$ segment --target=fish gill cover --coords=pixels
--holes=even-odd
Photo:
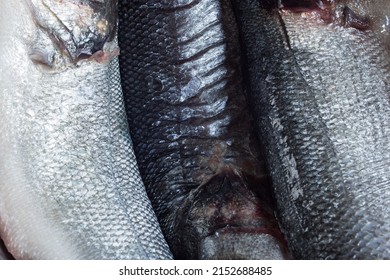
[[[35,40],[35,46],[33,46],[30,55],[31,59],[37,63],[44,65],[50,68],[59,68],[65,65],[75,65],[81,60],[91,58],[101,62],[107,61],[115,54],[115,50],[105,50],[105,44],[113,40],[116,34],[117,12],[117,6],[116,1],[100,0],[102,1],[68,0],[64,1],[50,0],[27,0],[35,22],[41,31]]]
[[[91,1],[18,1],[0,1],[0,68],[0,231],[0,235],[8,249],[16,259],[167,259],[171,256],[148,198],[137,167],[124,110],[119,71],[118,58],[114,57],[103,63],[85,59],[58,72],[43,71],[31,59],[31,51],[52,52],[60,59],[62,54],[69,64],[85,55],[92,55],[105,40],[111,40],[110,45],[117,48],[116,38],[109,38],[114,26],[110,22],[110,5],[117,1],[95,1],[93,7]],[[0,244],[0,258],[5,255]]]
[[[126,75],[122,81],[140,167],[167,238],[180,258],[235,258],[280,257],[281,234],[275,220],[269,190],[263,191],[272,182],[277,200],[278,220],[295,258],[389,258],[389,137],[389,52],[388,45],[390,1],[269,1],[235,0],[228,1],[196,0],[159,1],[155,0],[122,0],[121,4],[130,7],[119,11],[122,16],[122,41],[125,57],[121,63]],[[111,104],[109,118],[123,113],[117,64],[113,63],[104,73],[89,72],[93,76],[81,72],[53,80],[51,75],[19,76],[22,71],[8,72],[17,64],[13,63],[2,69],[0,141],[15,141],[25,157],[14,166],[27,164],[34,177],[26,182],[37,184],[33,179],[51,172],[52,155],[62,154],[54,159],[55,179],[43,177],[44,197],[50,196],[52,183],[62,181],[73,187],[70,197],[67,189],[57,185],[55,201],[71,202],[71,206],[53,216],[67,215],[64,223],[78,228],[77,233],[92,233],[92,238],[106,238],[109,231],[128,245],[122,234],[144,232],[144,238],[136,239],[136,247],[141,246],[142,256],[129,254],[129,248],[118,250],[98,242],[92,252],[81,250],[80,254],[64,255],[50,246],[67,238],[46,242],[54,236],[45,227],[35,230],[37,236],[48,234],[35,249],[23,250],[23,240],[14,235],[20,244],[7,245],[22,257],[63,256],[90,258],[145,257],[143,247],[161,253],[152,257],[170,257],[155,220],[141,217],[139,209],[149,205],[147,200],[135,199],[127,216],[137,221],[119,232],[113,228],[96,229],[98,219],[110,213],[112,220],[118,220],[118,210],[104,203],[107,186],[84,185],[83,176],[107,176],[107,165],[94,166],[107,156],[107,141],[115,145],[115,153],[121,160],[113,161],[118,172],[111,197],[117,194],[118,180],[124,184],[138,177],[135,162],[125,158],[132,150],[123,119],[116,125],[116,140],[107,137],[112,119],[104,119],[102,136],[96,137],[91,121],[97,126],[107,113],[107,104]],[[65,62],[74,65],[88,57],[94,58],[114,36],[116,9],[109,5],[117,1],[75,1],[26,0],[41,31],[32,46],[30,59],[53,68],[63,55]],[[262,158],[251,135],[253,123],[266,147],[266,161],[271,180],[267,176]],[[4,159],[10,151],[0,144],[2,168],[12,175],[16,173]],[[13,49],[7,40],[1,40],[0,62],[11,61],[2,55]],[[244,81],[254,118],[248,112],[242,86]],[[119,201],[134,198],[132,188],[122,192]],[[107,84],[114,83],[116,104],[108,95]],[[85,153],[96,156],[88,164],[78,163]],[[9,184],[0,184],[3,189],[20,183],[20,176]],[[80,236],[68,244],[87,245]],[[273,250],[277,254],[265,255],[260,248]],[[31,232],[21,229],[23,238],[31,238]],[[81,215],[75,205],[88,205]],[[72,101],[88,100],[88,108]],[[10,81],[25,88],[18,92]],[[34,93],[25,82],[39,87]],[[61,155],[82,152],[71,158]],[[12,180],[13,176],[2,176],[2,180]],[[232,2],[235,6],[234,17],[230,6]],[[84,87],[76,93],[71,88]],[[137,186],[143,190],[143,185],[137,180]],[[77,181],[71,180],[76,171]],[[98,113],[90,108],[101,108]],[[64,102],[72,108],[63,108]]]

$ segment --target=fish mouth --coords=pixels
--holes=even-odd
[[[196,250],[199,258],[250,259],[267,258],[267,253],[275,252],[271,254],[272,258],[284,257],[284,251],[277,233],[268,230],[262,218],[254,218],[251,222],[237,223],[238,218],[228,216],[222,207],[238,207],[230,213],[245,212],[245,218],[255,215],[262,217],[261,210],[254,210],[250,208],[260,209],[264,207],[261,203],[251,203],[255,200],[251,194],[245,196],[235,190],[234,194],[226,189],[235,182],[234,176],[240,177],[242,182],[242,175],[229,171],[214,177],[208,182],[200,187],[191,199],[195,200],[189,206],[187,201],[183,208],[185,222],[179,222],[187,228],[190,220],[191,231],[195,233],[192,242],[196,244]],[[75,64],[82,59],[89,58],[102,50],[105,43],[111,40],[113,29],[106,34],[107,24],[106,20],[98,20],[95,24],[97,31],[90,32],[94,37],[87,41],[79,40],[70,32],[65,19],[57,19],[61,27],[58,36],[51,37],[58,49],[66,53],[71,62]],[[360,17],[347,6],[343,11],[344,21],[343,25],[352,27],[362,30],[367,30],[367,22],[364,17]],[[245,250],[245,252],[241,252],[239,247],[252,246],[257,243],[261,250],[253,250],[259,252],[254,255]],[[302,12],[311,11],[314,6],[308,6],[294,10],[292,5],[285,5],[283,9]],[[221,201],[229,201],[223,206],[217,204],[211,194],[218,193],[215,197],[222,197]],[[210,214],[207,219],[198,217],[197,210]],[[207,195],[207,206],[198,203],[205,198],[202,196],[205,191]],[[101,1],[92,1],[97,5],[93,10],[97,10]],[[222,183],[220,188],[213,183],[217,180]],[[43,25],[39,23],[45,32],[52,34]],[[49,65],[53,64],[46,59],[40,59]],[[262,249],[263,240],[269,247]],[[67,1],[73,5],[78,1]],[[56,15],[51,9],[48,14]],[[322,10],[316,6],[315,11]],[[252,191],[244,189],[244,193]],[[249,211],[247,207],[241,205],[249,205]],[[39,62],[39,57],[34,59]],[[243,196],[243,199],[236,198]],[[70,35],[71,40],[67,39]],[[212,223],[213,218],[216,222]],[[48,1],[40,1],[44,3]]]

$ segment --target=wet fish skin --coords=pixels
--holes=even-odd
[[[126,109],[135,151],[146,187],[168,243],[176,258],[192,259],[283,258],[283,238],[274,218],[266,174],[253,131],[252,118],[248,112],[242,88],[242,79],[240,69],[240,54],[236,27],[229,1],[204,0],[200,1],[161,1],[144,0],[140,1],[121,1],[119,8],[119,43],[121,50],[120,62]]]
[[[259,133],[264,142],[268,167],[271,172],[278,208],[280,222],[294,257],[301,259],[390,259],[390,208],[389,204],[390,190],[390,144],[389,63],[388,34],[379,32],[380,21],[390,12],[388,1],[319,1],[332,3],[319,9],[296,12],[292,7],[280,11],[274,1],[247,1],[233,1],[236,17],[239,23],[243,49],[245,55],[249,90]],[[353,26],[347,24],[345,8],[351,9],[360,18],[368,17],[370,29],[361,24]],[[388,26],[382,21],[386,33]]]
[[[28,1],[0,1],[0,69],[0,155],[0,235],[9,251],[16,259],[157,259],[172,258],[169,249],[164,239],[141,180],[132,147],[124,110],[120,81],[115,27],[116,18],[107,9],[116,10],[117,1],[68,1],[32,0]],[[69,17],[83,16],[83,22],[76,26],[67,26]],[[76,31],[85,29],[88,24],[92,33]],[[94,26],[102,32],[96,37]]]

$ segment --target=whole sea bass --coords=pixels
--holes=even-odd
[[[0,223],[0,234],[7,248],[15,258],[32,259],[150,259],[172,258],[164,240],[141,181],[132,148],[123,107],[117,57],[118,51],[116,43],[116,1],[0,0]]]
[[[253,128],[253,120],[248,111],[242,87],[241,63],[238,35],[230,1],[203,0],[199,1],[179,0],[131,0],[119,2],[119,43],[121,50],[120,62],[126,109],[135,151],[146,187],[166,238],[176,258],[225,259],[278,259],[286,256],[286,248],[274,215],[268,181]]]
[[[235,11],[240,27],[243,49],[246,59],[247,78],[251,104],[256,116],[260,137],[264,141],[268,167],[270,171],[276,196],[280,222],[294,257],[308,259],[324,258],[331,259],[390,259],[390,72],[389,35],[390,1],[280,1],[234,0]]]

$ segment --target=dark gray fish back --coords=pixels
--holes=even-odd
[[[248,253],[254,241],[261,243],[261,238],[252,238],[259,226],[279,230],[273,215],[271,193],[268,189],[268,181],[253,128],[253,119],[248,110],[242,86],[241,66],[238,33],[229,1],[202,0],[204,1],[124,1],[119,5],[120,24],[119,39],[122,54],[120,59],[125,100],[131,133],[142,176],[168,242],[178,258],[201,258],[199,251],[201,241],[208,236],[211,243],[215,241],[212,237],[222,228],[244,228],[251,237],[241,243]],[[242,216],[232,218],[222,214],[206,214],[221,211],[223,202],[232,207],[239,202],[240,206],[252,205],[248,212],[256,217],[241,224]],[[229,258],[228,254],[219,255],[211,250],[202,255],[208,258]],[[273,249],[281,256],[278,242],[272,241]],[[237,242],[238,238],[232,238],[228,235],[224,240]],[[262,257],[259,252],[247,256],[255,258]],[[282,244],[283,238],[280,233],[274,233]],[[233,198],[241,195],[245,199]]]

